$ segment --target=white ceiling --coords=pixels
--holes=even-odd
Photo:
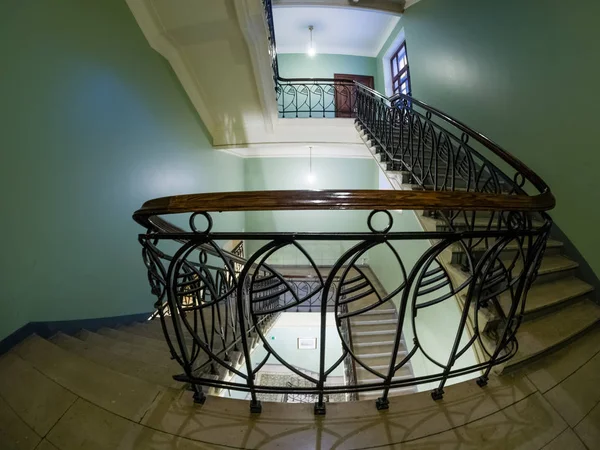
[[[353,55],[373,57],[377,55],[389,35],[399,20],[399,16],[385,13],[352,8],[306,7],[288,7],[280,6],[273,9],[276,40],[278,53],[302,53],[306,52],[309,40],[308,25],[314,25],[313,39],[317,53]]]

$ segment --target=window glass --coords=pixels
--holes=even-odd
[[[392,79],[393,93],[395,94],[400,92],[404,94],[410,95],[410,75],[407,55],[406,42],[403,42],[390,59],[390,68]]]

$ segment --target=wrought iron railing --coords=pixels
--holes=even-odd
[[[545,208],[536,204],[536,198],[516,193],[510,195],[467,192],[398,191],[266,191],[179,196],[147,202],[133,217],[148,230],[140,236],[153,292],[170,307],[172,325],[164,327],[176,358],[185,371],[174,378],[197,388],[197,400],[202,401],[201,386],[238,390],[250,393],[252,411],[259,412],[261,408],[257,393],[292,393],[316,395],[315,413],[325,413],[324,397],[330,394],[380,391],[377,408],[387,408],[390,389],[439,381],[433,398],[439,398],[448,379],[470,373],[480,374],[479,383],[484,385],[492,368],[507,361],[516,353],[518,345],[515,335],[520,323],[527,291],[535,278],[549,233],[550,221],[543,213],[538,223],[522,205],[529,204],[532,210]],[[207,229],[199,230],[194,224],[199,215],[209,219],[211,211],[276,210],[283,209],[353,209],[372,210],[363,233],[275,233],[213,232],[210,219]],[[263,324],[279,312],[291,311],[314,297],[328,298],[333,293],[336,326],[341,344],[340,354],[335,363],[326,363],[326,328],[327,302],[320,302],[319,377],[311,377],[295,369],[266,337]],[[398,312],[394,326],[393,348],[383,371],[359,356],[344,328],[350,329],[350,323],[378,307],[395,308]],[[445,302],[461,299],[461,321],[452,325],[455,342],[443,359],[433,358],[420,337],[416,319],[419,312]],[[446,228],[430,232],[392,231],[392,215],[386,211],[394,209],[457,210],[469,212],[464,223],[452,222]],[[308,292],[297,293],[286,278],[268,265],[269,256],[292,246],[305,257],[305,266],[318,281]],[[386,252],[398,283],[387,295],[377,290],[377,281],[356,264],[371,251]],[[268,360],[276,362],[310,383],[310,387],[264,386],[256,384],[256,375]],[[487,335],[478,322],[479,313],[499,294],[509,294],[511,303],[499,336]],[[353,243],[331,268],[318,267],[302,243],[315,240],[346,241]],[[242,271],[236,275],[231,255],[223,252],[217,243],[232,240],[267,241],[244,262]],[[328,386],[325,380],[347,360],[370,373],[375,381],[365,383],[351,382],[344,386]],[[439,367],[439,371],[422,376],[396,377],[396,373],[406,367],[417,352]],[[405,241],[436,242],[422,253],[416,262],[405,261],[396,248]],[[444,252],[450,249],[462,253],[468,262],[464,278],[457,280],[444,261]],[[191,212],[189,230],[175,228],[158,215]],[[477,346],[486,356],[477,363],[466,366],[457,363],[461,356]],[[239,339],[229,345],[217,311],[223,311]],[[251,350],[257,339],[267,353],[262,361],[254,361]],[[399,350],[406,331],[415,337],[404,353]],[[379,229],[374,218],[380,209],[389,222]],[[485,224],[468,220],[484,211],[488,212]],[[227,357],[215,345],[215,336],[223,347],[238,354]],[[200,356],[210,371],[199,371],[193,361]],[[223,372],[237,375],[237,381],[226,381]],[[163,248],[171,248],[178,247],[168,258]],[[213,311],[210,317],[202,316],[208,307]],[[211,248],[211,262],[206,256]],[[234,361],[244,361],[241,368]]]
[[[409,96],[386,97],[356,82],[356,102],[352,107],[358,122],[388,168],[399,172],[408,191],[269,191],[184,195],[147,201],[133,216],[146,230],[140,239],[152,289],[172,355],[181,364],[184,373],[174,378],[194,386],[197,401],[203,401],[202,386],[249,392],[251,412],[262,410],[257,395],[274,393],[315,397],[315,414],[325,414],[325,396],[342,393],[360,398],[364,393],[379,392],[376,408],[387,409],[390,390],[436,382],[433,399],[441,398],[448,380],[468,374],[479,376],[478,385],[485,385],[493,367],[506,363],[519,350],[516,334],[522,318],[527,292],[537,276],[552,222],[546,211],[554,207],[554,197],[542,179],[520,161],[468,126]],[[212,230],[211,212],[226,211],[331,210],[370,210],[361,232],[220,232]],[[300,309],[317,310],[321,321],[318,338],[319,366],[314,376],[293,367],[267,338],[266,332],[277,314]],[[374,364],[362,357],[353,341],[355,321],[371,316],[377,308],[395,310],[391,351],[384,363]],[[435,357],[422,336],[417,316],[447,302],[460,305],[460,319],[448,325],[454,338],[443,357]],[[301,255],[311,281],[302,286],[268,264],[271,257],[292,247]],[[437,219],[435,229],[424,231],[398,231],[393,228],[393,209],[422,211]],[[276,362],[307,383],[303,386],[268,386],[257,383],[257,375],[267,362]],[[336,241],[344,249],[331,267],[320,267],[305,246],[312,241]],[[374,266],[368,271],[362,270],[366,254],[384,260],[383,268],[397,283],[382,293]],[[333,362],[327,355],[326,318],[332,309],[341,349]],[[438,369],[423,375],[397,376],[418,354]],[[257,250],[245,259],[222,250],[221,243],[232,241],[255,242]],[[189,213],[189,228],[181,229],[164,220],[162,216]],[[346,385],[329,385],[326,380],[343,367],[350,371]],[[418,259],[407,259],[399,249],[408,242],[421,244]],[[260,342],[267,355],[257,362],[251,349]],[[478,355],[476,363],[462,364],[460,358],[471,350]],[[482,316],[496,316],[495,327],[480,323]],[[369,373],[369,382],[359,381],[356,369]],[[274,72],[278,81],[274,36],[272,32]],[[208,225],[201,231],[195,222],[203,216]],[[501,309],[498,305],[499,296],[509,300]],[[265,0],[266,12],[270,11],[270,0]],[[385,224],[379,225],[377,216],[383,216]],[[462,270],[453,270],[457,262]]]
[[[271,0],[263,0],[264,9],[268,32],[269,52],[273,73],[279,116],[283,118],[356,118],[356,84],[351,80],[327,78],[284,78],[280,76]]]

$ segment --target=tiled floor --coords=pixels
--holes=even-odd
[[[239,448],[284,449],[358,449],[362,448],[401,449],[534,449],[558,450],[600,449],[600,391],[598,380],[600,372],[600,330],[595,330],[564,349],[514,374],[491,379],[487,388],[480,388],[472,381],[448,387],[443,401],[433,402],[427,392],[392,398],[388,412],[378,412],[371,401],[348,403],[330,403],[325,417],[314,417],[311,404],[264,403],[262,415],[252,416],[245,401],[210,397],[203,406],[194,405],[189,392],[156,387],[145,382],[131,384],[134,379],[106,370],[100,374],[101,382],[93,382],[91,367],[75,369],[76,357],[59,354],[50,346],[29,342],[0,358],[0,449],[16,450],[211,449]],[[127,390],[112,385],[118,380],[125,382]],[[36,354],[36,348],[46,354],[46,359]]]

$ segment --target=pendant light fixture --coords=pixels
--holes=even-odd
[[[312,170],[312,146],[309,146],[309,172],[307,176],[307,180],[310,185],[314,184],[316,180],[316,177]]]
[[[307,49],[307,53],[309,57],[313,58],[316,54],[316,51],[313,40],[313,29],[314,29],[313,25],[308,26],[309,34],[309,44]]]

